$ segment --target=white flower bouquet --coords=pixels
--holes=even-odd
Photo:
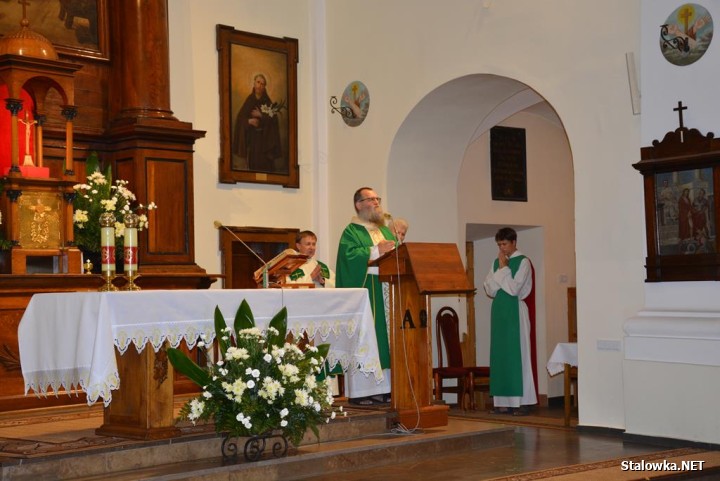
[[[180,417],[194,422],[213,419],[217,432],[237,437],[261,435],[278,430],[294,444],[298,444],[309,427],[319,437],[317,425],[335,417],[335,413],[326,415],[333,402],[332,392],[324,375],[324,367],[329,345],[312,346],[302,341],[286,342],[287,312],[285,307],[273,317],[265,334],[256,327],[252,312],[247,302],[243,300],[236,314],[233,327],[227,327],[223,315],[217,307],[214,316],[218,358],[212,361],[212,343],[207,339],[201,340],[197,346],[205,352],[207,363],[204,367],[198,366],[180,350],[168,348],[168,356],[175,369],[203,388],[201,395],[190,401],[181,409]]]
[[[150,202],[147,206],[140,204],[135,205],[136,197],[134,193],[127,188],[128,181],[117,179],[113,183],[109,166],[104,173],[100,171],[97,156],[94,152],[87,160],[87,182],[74,185],[75,195],[73,202],[74,212],[73,216],[75,244],[87,252],[100,252],[100,215],[106,212],[114,213],[116,220],[115,225],[116,247],[120,248],[121,253],[125,226],[124,221],[125,215],[132,212],[138,213],[139,219],[138,229],[141,230],[148,227],[148,216],[143,212],[153,210],[157,208],[154,202]]]

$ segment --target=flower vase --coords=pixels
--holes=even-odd
[[[245,460],[249,462],[256,462],[262,458],[268,445],[271,444],[269,452],[274,458],[286,457],[288,450],[288,441],[283,432],[278,430],[248,437],[242,437],[236,436],[231,433],[226,433],[221,446],[223,461],[237,461],[238,455],[238,441],[244,440],[244,445],[243,452]]]

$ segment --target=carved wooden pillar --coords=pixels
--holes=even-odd
[[[10,171],[11,175],[16,175],[20,173],[19,164],[18,128],[18,113],[22,108],[22,99],[6,98],[6,107],[11,113],[11,166]]]
[[[177,120],[170,109],[167,0],[138,0],[134,1],[110,2],[111,58],[116,65],[112,71],[110,82],[110,127],[106,133],[115,177],[126,179],[142,204],[156,202],[158,209],[149,213],[149,229],[140,232],[139,253],[139,272],[184,272],[205,271],[195,264],[194,251],[193,160],[193,149],[195,140],[204,136],[204,132],[193,130],[191,124]]]

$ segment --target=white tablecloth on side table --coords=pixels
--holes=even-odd
[[[578,356],[577,343],[558,343],[556,346],[547,363],[547,370],[552,377],[564,371],[564,365],[567,364],[576,367],[578,366]]]
[[[31,388],[38,396],[78,386],[87,393],[88,405],[101,398],[106,406],[113,400],[111,391],[120,387],[115,350],[124,353],[132,343],[140,353],[149,343],[156,352],[167,342],[175,348],[184,339],[190,348],[194,347],[201,333],[209,340],[214,339],[214,309],[219,307],[230,327],[240,303],[245,298],[252,309],[257,327],[264,329],[275,314],[284,306],[288,310],[288,328],[296,337],[305,332],[318,344],[329,343],[331,347],[328,357],[331,367],[340,362],[347,375],[373,376],[378,383],[383,380],[369,298],[365,289],[252,289],[245,290],[153,290],[134,292],[91,292],[36,294],[31,299],[18,328],[20,355],[26,395]]]

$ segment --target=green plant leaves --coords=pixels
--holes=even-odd
[[[210,382],[210,377],[206,371],[200,367],[194,362],[188,358],[186,354],[179,350],[174,348],[168,348],[167,350],[168,358],[175,369],[179,372],[186,376],[202,388]]]
[[[234,325],[235,333],[238,333],[240,330],[255,327],[255,323],[253,314],[251,309],[249,305],[244,298],[237,311],[235,316]]]
[[[273,318],[270,322],[269,326],[276,329],[279,333],[275,334],[268,332],[267,338],[270,345],[278,347],[283,347],[287,333],[287,308],[283,307]]]
[[[220,358],[224,359],[228,348],[230,345],[230,341],[229,336],[226,330],[227,326],[223,315],[218,306],[216,306],[214,313],[214,327],[216,335],[216,339],[218,343],[220,354]]]

